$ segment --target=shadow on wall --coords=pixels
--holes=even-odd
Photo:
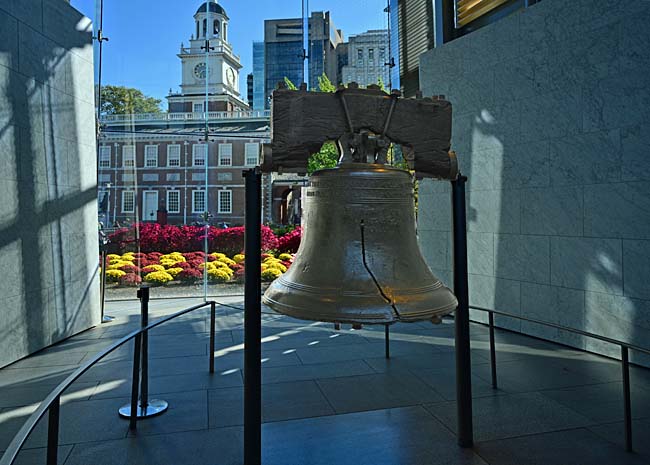
[[[5,303],[0,321],[0,367],[97,323],[97,303],[93,302],[97,295],[97,231],[92,50],[90,21],[63,1],[42,0],[25,2],[4,2],[0,9],[0,143],[2,200],[0,220],[0,269],[5,273],[0,288]]]
[[[650,14],[650,2],[623,3],[605,0],[596,2],[547,0],[427,53],[420,58],[423,95],[445,94],[454,106],[453,147],[457,152],[463,173],[468,176],[468,239],[471,303],[585,330],[647,347],[650,334],[650,287],[638,285],[638,275],[650,272],[650,264],[631,266],[628,249],[636,247],[642,256],[650,254],[647,213],[650,191],[648,184],[649,162],[640,156],[642,141],[633,148],[625,137],[630,134],[649,134],[650,112],[643,106],[650,96],[647,75],[650,52],[635,45],[637,30],[649,35],[637,17]],[[499,326],[617,357],[619,348],[554,329],[498,317]],[[423,248],[440,245],[436,233],[451,230],[447,221],[432,223],[432,241],[423,240]],[[448,202],[448,190],[435,187],[430,198],[436,203]],[[631,353],[632,360],[650,364],[647,358]],[[480,321],[488,317],[478,312],[472,316]]]

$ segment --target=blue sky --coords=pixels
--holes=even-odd
[[[176,56],[182,41],[187,45],[194,26],[192,16],[202,1],[194,0],[104,0],[104,35],[110,39],[104,46],[103,75],[102,80],[104,84],[122,85],[139,88],[148,95],[163,99],[170,87],[177,91],[181,76],[180,61]],[[252,41],[263,41],[263,24],[265,19],[299,17],[301,13],[301,0],[218,0],[230,17],[230,40],[244,67],[241,72],[240,90],[246,98],[246,75],[252,71]],[[383,11],[387,0],[311,0],[309,5],[310,11],[329,11],[336,27],[343,30],[345,38],[367,30],[385,28],[387,19]],[[94,21],[95,11],[95,0],[72,0],[71,4]]]

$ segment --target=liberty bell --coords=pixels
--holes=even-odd
[[[386,138],[364,131],[350,131],[338,140],[340,159],[336,168],[318,170],[310,176],[303,198],[303,234],[301,243],[290,269],[272,283],[263,295],[262,302],[281,314],[305,320],[362,324],[387,324],[399,321],[409,322],[426,320],[438,323],[442,316],[454,312],[458,303],[454,294],[434,276],[423,258],[417,242],[413,178],[408,171],[385,164],[388,145]],[[344,102],[345,115],[349,122],[348,107]],[[285,145],[281,155],[288,153]],[[313,98],[304,92],[303,98]],[[268,152],[265,161],[271,163]],[[273,150],[274,159],[278,150]]]

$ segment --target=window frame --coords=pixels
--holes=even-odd
[[[122,145],[122,168],[136,168],[136,149],[135,145]],[[128,160],[132,162],[132,164],[127,164]],[[128,152],[129,157],[126,156]],[[127,153],[127,149],[131,149],[128,151]]]
[[[196,189],[192,191],[192,213],[195,214],[204,214],[207,209],[207,192],[204,190],[198,189]],[[202,193],[203,195],[203,200],[204,208],[199,211],[196,210],[196,194],[198,193]]]
[[[199,143],[192,145],[192,166],[195,167],[205,167],[207,163],[207,161],[208,145],[203,143],[204,144],[197,144]],[[203,163],[201,164],[197,164],[197,147],[201,147],[203,148],[203,152],[202,157]]]
[[[181,165],[181,145],[179,144],[169,144],[167,147],[167,167],[180,167]],[[171,149],[173,148],[178,148],[178,151],[177,156],[171,157]],[[178,164],[176,165],[170,164],[170,161],[174,159],[178,159]]]
[[[259,157],[260,147],[259,143],[255,142],[249,142],[245,144],[244,156],[245,160],[245,166],[257,166],[259,163]],[[256,147],[255,148],[255,155],[254,153],[255,158],[255,162],[253,163],[249,163],[249,152],[248,148],[252,146]]]
[[[159,149],[158,145],[152,144],[147,144],[144,148],[144,168],[154,168],[158,167],[158,161]],[[150,153],[150,149],[155,148],[155,153]],[[148,162],[153,161],[155,164],[150,165]]]
[[[100,145],[98,164],[98,168],[102,169],[103,168],[111,168],[112,163],[111,156],[111,145]]]
[[[224,189],[217,191],[218,193],[217,205],[219,214],[232,214],[233,204],[233,199],[232,190],[227,189]],[[222,194],[228,194],[228,210],[222,209]]]
[[[166,193],[166,206],[168,213],[173,213],[177,214],[180,213],[180,190],[176,189],[169,189]],[[170,194],[176,194],[177,196],[177,209],[173,210],[170,207]]]
[[[223,143],[218,145],[218,166],[222,166],[233,167],[233,156],[232,143]],[[223,153],[227,149],[229,150],[229,154]],[[225,163],[225,160],[229,160],[229,163]]]
[[[136,196],[134,190],[123,190],[121,193],[121,212],[124,213],[135,213]],[[127,210],[125,209],[126,199],[126,194],[130,194],[132,206],[132,210]]]

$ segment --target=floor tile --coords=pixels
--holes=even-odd
[[[473,400],[473,420],[475,441],[485,441],[561,430],[586,426],[593,422],[574,411],[538,393],[526,393],[477,398]],[[425,406],[429,411],[444,424],[456,432],[456,402],[444,402]]]
[[[443,397],[430,387],[412,374],[403,373],[398,376],[386,374],[376,374],[329,379],[318,379],[317,383],[337,413],[342,413],[391,408],[443,401]]]
[[[648,462],[642,458],[625,452],[622,448],[603,440],[592,432],[586,429],[574,429],[570,430],[480,443],[475,447],[477,453],[490,464],[507,465],[557,465],[578,464],[601,465],[642,465]]]
[[[265,385],[262,391],[262,416],[264,422],[269,422],[318,416],[333,415],[334,411],[316,383],[312,381],[301,381],[289,383],[269,384]],[[243,425],[243,391],[241,387],[234,388],[218,389],[209,391],[210,428],[226,426]]]
[[[488,465],[470,449],[462,449],[457,446],[455,436],[420,407],[405,408],[365,412],[272,423],[263,426],[263,464],[268,465],[426,465],[432,464],[459,465]]]
[[[369,374],[375,373],[365,362],[358,360],[333,363],[316,364],[293,366],[291,368],[281,367],[275,367],[264,369],[262,375],[262,383],[275,383],[304,380],[309,380],[342,377]]]
[[[632,424],[632,431],[633,449],[635,453],[641,456],[645,459],[645,463],[650,463],[650,419],[633,420]],[[589,427],[589,429],[595,433],[601,438],[616,445],[623,450],[625,446],[624,422],[617,422],[609,424]]]
[[[623,383],[619,382],[573,387],[540,392],[545,396],[550,398],[574,410],[597,423],[609,423],[624,420]],[[631,391],[632,418],[650,418],[650,391],[634,386]]]

